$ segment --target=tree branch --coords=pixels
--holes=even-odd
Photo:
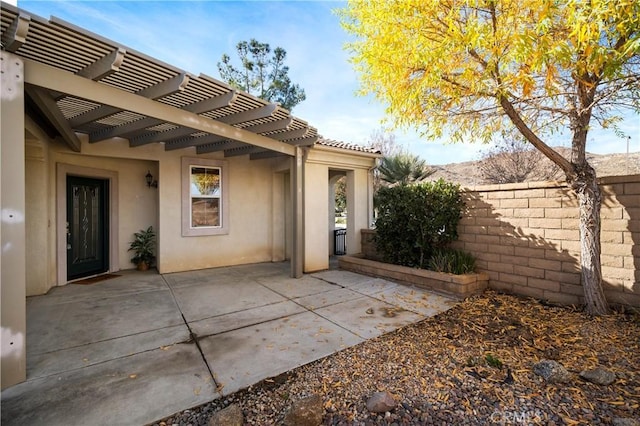
[[[509,100],[504,95],[498,95],[498,100],[506,114],[515,126],[520,132],[533,146],[539,150],[548,158],[562,169],[568,177],[573,175],[575,172],[572,164],[560,154],[554,150],[541,140],[525,123]]]
[[[456,87],[463,89],[468,93],[474,93],[480,96],[488,97],[493,98],[495,97],[495,94],[489,92],[479,91],[480,90],[473,91],[467,86],[458,82],[458,81],[454,80],[443,74],[441,77],[444,81]]]

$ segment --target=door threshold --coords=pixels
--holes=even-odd
[[[114,277],[120,275],[116,275],[109,271],[107,271],[100,273],[86,276],[67,281],[66,284],[76,284],[82,281],[95,280],[99,280],[97,279],[103,278],[108,275],[114,275]]]
[[[93,275],[89,277],[83,277],[69,282],[68,284],[93,284],[122,276],[119,274],[113,274],[109,272],[106,272],[102,274]]]

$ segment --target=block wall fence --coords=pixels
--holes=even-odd
[[[579,214],[577,198],[563,182],[537,182],[529,183],[478,186],[464,189],[463,195],[467,208],[459,226],[459,238],[453,245],[476,256],[478,270],[490,274],[489,287],[497,290],[536,298],[562,304],[584,304],[580,270]],[[601,251],[602,273],[607,300],[612,304],[640,307],[640,175],[599,178],[603,199],[601,214]],[[375,256],[372,231],[363,231],[363,255]]]

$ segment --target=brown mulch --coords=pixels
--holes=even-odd
[[[619,313],[604,317],[592,317],[575,309],[545,305],[537,301],[489,292],[461,302],[448,311],[418,323],[368,341],[206,405],[179,414],[156,424],[205,424],[213,412],[234,402],[243,408],[246,424],[266,425],[278,423],[293,401],[315,393],[322,397],[325,405],[324,424],[439,424],[555,424],[582,425],[613,424],[615,419],[640,419],[640,316],[636,313]],[[564,365],[573,377],[568,384],[549,384],[532,372],[533,365],[542,359],[552,359]],[[389,413],[376,414],[366,411],[365,402],[378,389],[393,393],[400,405]],[[583,381],[578,375],[581,371],[601,367],[616,373],[616,381],[607,387]]]

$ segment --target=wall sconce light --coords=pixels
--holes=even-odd
[[[157,188],[158,186],[158,181],[156,180],[154,180],[153,175],[152,175],[149,170],[145,177],[147,185],[149,188],[152,187]]]

